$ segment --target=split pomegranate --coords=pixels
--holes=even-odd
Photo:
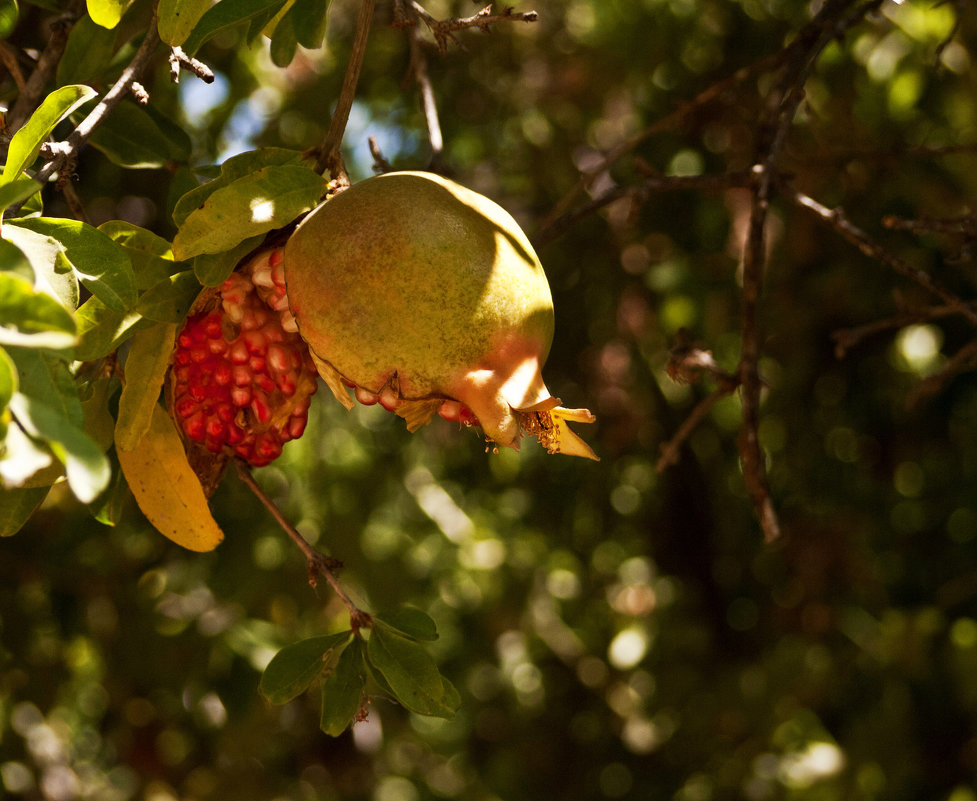
[[[517,447],[523,432],[533,434],[550,451],[596,458],[592,450],[566,425],[568,421],[593,422],[590,411],[564,408],[549,393],[540,374],[555,331],[552,299],[544,271],[530,243],[513,218],[491,200],[442,177],[429,173],[403,172],[386,174],[362,181],[319,206],[297,227],[284,248],[284,268],[289,308],[324,380],[346,406],[352,405],[347,386],[361,403],[378,403],[404,417],[412,431],[438,413],[444,418],[482,427],[487,437],[500,445]]]
[[[214,302],[189,317],[177,340],[172,369],[172,414],[186,438],[213,453],[230,453],[255,466],[267,465],[281,454],[283,443],[301,436],[306,426],[310,400],[317,387],[317,372],[289,310],[285,294],[281,249],[262,252],[230,276],[219,289]]]

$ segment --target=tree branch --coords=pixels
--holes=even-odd
[[[415,15],[423,21],[431,31],[435,38],[439,50],[443,55],[446,51],[449,40],[458,43],[451,32],[471,28],[477,28],[487,33],[492,23],[517,21],[528,22],[538,22],[538,15],[537,11],[517,12],[507,7],[502,14],[492,14],[492,4],[488,5],[472,16],[465,18],[455,18],[443,20],[437,20],[415,0],[409,0],[409,6]],[[416,26],[416,22],[410,21],[405,24]]]
[[[375,0],[362,0],[357,21],[357,25],[351,52],[339,98],[326,135],[318,150],[315,168],[318,173],[329,172],[334,180],[346,176],[341,154],[341,147],[352,104],[355,98],[358,81],[364,59],[375,7]]]
[[[286,533],[303,553],[308,563],[309,575],[309,582],[314,588],[317,583],[316,576],[322,575],[349,611],[351,625],[354,630],[371,625],[372,619],[369,614],[358,608],[339,583],[334,571],[342,566],[341,562],[323,554],[311,545],[286,518],[278,507],[254,478],[249,467],[239,459],[233,459],[239,477],[268,510]]]
[[[35,179],[44,183],[56,172],[60,172],[65,165],[71,162],[97,127],[127,95],[150,60],[160,42],[157,31],[157,18],[155,10],[143,40],[128,66],[124,70],[116,82],[105,94],[96,106],[69,135],[63,142],[51,144],[52,159],[40,168]]]

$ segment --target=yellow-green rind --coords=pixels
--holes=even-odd
[[[344,377],[373,392],[392,385],[404,399],[451,397],[470,405],[490,437],[504,444],[513,444],[519,429],[507,408],[530,408],[550,398],[539,372],[551,345],[554,325],[552,299],[543,268],[524,233],[509,213],[490,200],[443,177],[425,173],[399,172],[368,178],[323,204],[303,221],[285,246],[284,263],[289,302],[300,331],[314,353]]]

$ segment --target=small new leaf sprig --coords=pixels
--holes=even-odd
[[[438,639],[436,624],[427,614],[415,608],[404,608],[395,613],[373,615],[369,625],[335,634],[309,638],[285,647],[270,661],[262,675],[259,686],[260,692],[273,704],[287,703],[315,686],[319,687],[321,698],[320,729],[335,738],[356,722],[366,719],[369,704],[374,697],[385,697],[418,714],[451,719],[461,704],[458,690],[442,675],[424,644]]]

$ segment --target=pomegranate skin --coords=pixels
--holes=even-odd
[[[477,420],[489,438],[502,445],[517,446],[522,414],[553,411],[560,404],[547,390],[540,373],[553,339],[554,317],[552,299],[545,273],[527,238],[513,218],[494,202],[441,176],[397,171],[361,181],[317,208],[299,225],[284,248],[284,270],[289,307],[323,377],[341,400],[349,401],[341,385],[355,386],[357,398],[377,399],[418,427],[436,411],[448,419]],[[587,453],[554,445],[550,450],[596,457],[572,432],[564,441],[575,440]],[[560,410],[574,413],[565,418],[586,422],[594,418],[581,410]]]

